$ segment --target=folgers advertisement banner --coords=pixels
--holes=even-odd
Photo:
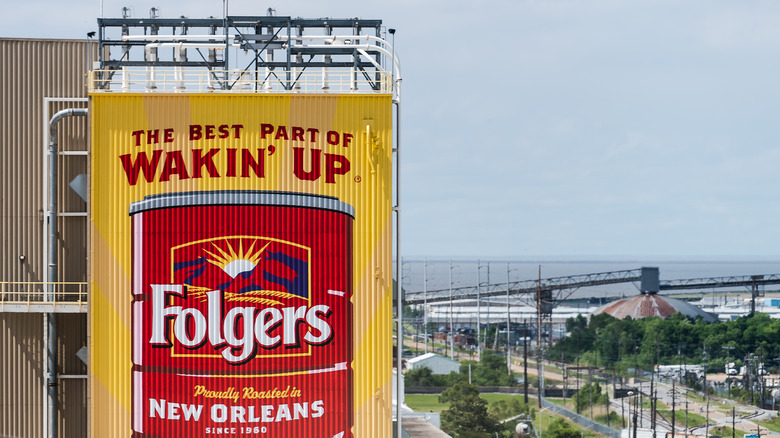
[[[192,95],[92,94],[91,99],[91,170],[90,429],[92,436],[165,437],[234,436],[257,437],[382,437],[391,435],[392,181],[391,99],[389,95]]]

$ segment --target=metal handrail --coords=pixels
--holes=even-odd
[[[58,303],[87,304],[87,298],[88,283],[84,282],[0,282],[0,303],[7,304],[25,304]]]
[[[268,72],[255,72],[240,70],[217,71],[213,70],[148,67],[142,69],[106,70],[95,70],[88,72],[87,85],[90,93],[118,92],[137,93],[289,93],[307,93],[388,94],[392,93],[392,74],[386,71],[330,70],[315,69],[299,71],[272,70]]]

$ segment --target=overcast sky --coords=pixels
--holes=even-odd
[[[772,257],[780,255],[780,122],[780,2],[575,0],[503,1],[396,1],[288,0],[276,3],[232,0],[229,6],[230,15],[265,15],[267,7],[293,17],[379,18],[396,30],[396,50],[402,62],[403,253],[407,256],[455,257],[614,256],[667,256]],[[95,28],[101,2],[29,0],[8,7],[0,37],[82,38]],[[104,17],[118,17],[123,6],[132,6],[135,17],[147,17],[151,6],[159,7],[163,18],[222,16],[222,1],[103,1]]]

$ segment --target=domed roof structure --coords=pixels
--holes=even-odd
[[[594,314],[607,313],[618,319],[623,319],[630,316],[632,319],[636,319],[648,317],[658,317],[664,319],[678,312],[686,316],[694,318],[700,316],[704,320],[708,322],[713,322],[717,320],[716,316],[706,312],[699,308],[684,301],[651,293],[644,293],[632,298],[628,298],[609,303],[596,309]]]

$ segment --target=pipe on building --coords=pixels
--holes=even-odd
[[[71,108],[56,112],[49,122],[49,218],[49,236],[48,285],[49,293],[46,297],[46,301],[54,302],[57,278],[57,242],[58,238],[57,227],[57,183],[58,179],[57,164],[57,132],[56,125],[62,118],[74,116],[87,116],[88,109],[82,108]],[[56,312],[47,314],[47,370],[48,418],[48,438],[57,438],[57,342],[57,329]]]
[[[314,44],[310,45],[296,45],[292,48],[301,49],[307,48],[310,49],[331,49],[336,46],[340,46],[352,48],[356,50],[363,50],[367,52],[378,52],[383,54],[392,60],[393,66],[393,73],[397,78],[401,78],[400,63],[398,57],[394,53],[387,50],[380,46],[367,44],[363,45],[341,44],[325,44],[321,45]]]
[[[222,35],[210,34],[204,35],[184,34],[182,35],[126,35],[121,38],[122,41],[131,41],[136,40],[147,41],[145,40],[158,41],[162,40],[171,41],[189,41],[193,40],[197,41],[202,40],[234,40],[236,35]],[[224,47],[224,43],[220,46]]]
[[[312,41],[324,41],[328,44],[335,45],[355,46],[355,44],[347,44],[347,40],[351,42],[364,40],[381,44],[381,46],[368,44],[364,45],[356,45],[359,47],[369,47],[374,51],[378,51],[391,58],[396,69],[395,74],[400,77],[400,61],[391,44],[382,38],[368,35],[307,35],[303,36],[289,36],[290,40],[301,41],[307,40]],[[284,35],[278,35],[275,39],[281,41],[286,42],[288,36]],[[307,47],[320,47],[315,45],[308,45]],[[390,51],[386,48],[389,47]]]
[[[215,49],[224,48],[227,46],[221,43],[213,43],[197,42],[195,43],[191,42],[187,43],[179,42],[156,42],[154,43],[149,43],[145,45],[146,50],[156,49],[154,48],[172,47],[182,49],[194,48]],[[240,44],[230,43],[228,45],[231,48],[241,48]]]
[[[400,99],[398,98],[392,100],[396,110],[395,152],[397,161],[396,168],[396,201],[394,209],[396,220],[396,267],[397,277],[396,281],[397,297],[397,348],[396,401],[397,438],[403,438],[402,404],[401,401],[403,397],[402,377],[403,369],[403,267],[401,256],[401,168],[401,137],[400,139],[401,128],[400,124],[401,118],[401,112]],[[391,61],[394,66],[396,63],[395,49],[393,47],[391,55]],[[394,38],[395,29],[390,31]],[[397,79],[400,87],[400,75]],[[397,92],[396,97],[400,96]]]
[[[362,55],[368,59],[376,68],[381,70],[382,68],[366,51],[362,49],[358,49],[357,51]]]

